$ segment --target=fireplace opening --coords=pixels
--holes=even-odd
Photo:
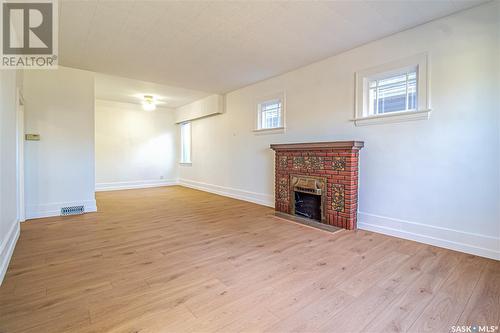
[[[318,221],[322,221],[321,206],[321,195],[312,194],[296,191],[294,192],[295,200],[295,214],[299,216]]]

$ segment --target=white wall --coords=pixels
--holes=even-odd
[[[65,206],[84,205],[86,211],[96,211],[94,191],[95,181],[94,134],[94,73],[85,71],[61,67],[56,70],[30,70],[25,72],[24,81],[25,115],[25,133],[41,134],[41,141],[27,141],[25,147],[25,190],[27,218],[31,218],[60,215],[60,208]]]
[[[226,97],[226,114],[193,121],[193,166],[181,166],[179,171],[182,184],[266,204],[273,205],[273,154],[268,146],[272,143],[348,140],[364,140],[366,146],[361,152],[359,208],[359,227],[486,256],[499,258],[500,241],[499,118],[499,2],[494,2],[373,42],[325,60],[268,80],[229,93]],[[354,72],[416,54],[428,51],[430,62],[432,112],[430,120],[357,127],[350,121],[354,116]],[[258,135],[253,134],[256,105],[259,98],[280,91],[286,92],[286,134]]]
[[[177,129],[174,123],[174,109],[158,108],[151,112],[144,111],[140,105],[98,100],[96,104],[95,122],[96,126],[96,190],[107,190],[168,185],[174,183],[177,178]]]
[[[16,179],[17,168],[16,163],[16,144],[17,128],[16,123],[17,101],[17,88],[22,89],[22,74],[13,70],[0,70],[0,175],[0,285],[5,274],[12,254],[20,232],[17,216]]]

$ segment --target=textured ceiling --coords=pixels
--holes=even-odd
[[[154,96],[158,106],[163,107],[175,108],[189,103],[207,96],[209,94],[199,91],[153,83],[102,74],[97,74],[95,78],[95,93],[96,99],[108,100],[138,104],[142,103],[144,95],[150,95]]]
[[[450,0],[422,1],[319,1],[312,2],[244,1],[233,2],[223,1],[85,1],[64,0],[60,2],[59,52],[61,65],[73,67],[130,78],[209,92],[226,92],[291,70],[379,38],[476,5],[484,1],[479,0],[465,1]]]

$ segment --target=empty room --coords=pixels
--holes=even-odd
[[[500,1],[466,0],[247,1],[45,0],[1,0],[0,137],[0,333],[267,332],[271,333],[354,332],[500,332]]]

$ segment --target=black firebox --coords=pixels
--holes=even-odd
[[[294,192],[295,198],[295,214],[303,217],[318,221],[321,221],[321,195],[313,194],[296,191]]]

